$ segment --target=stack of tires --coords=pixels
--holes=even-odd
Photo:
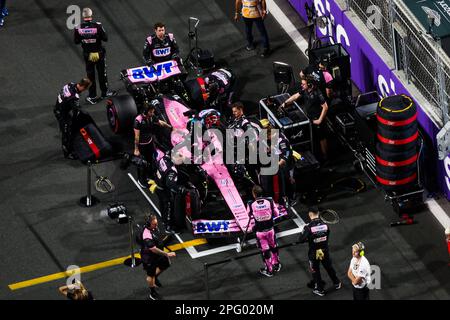
[[[384,99],[379,102],[377,110],[377,135],[376,158],[376,178],[384,190],[399,193],[401,193],[417,183],[418,175],[417,161],[418,157],[418,140],[419,136],[417,120],[417,109],[412,99],[404,95],[396,95]]]

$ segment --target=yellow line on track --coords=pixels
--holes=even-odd
[[[130,254],[129,256],[118,258],[111,260],[71,270],[57,273],[33,279],[25,281],[12,284],[8,286],[12,291],[36,285],[72,276],[72,275],[77,274],[86,273],[110,267],[123,264],[125,260],[131,257]],[[185,248],[190,247],[201,245],[207,243],[206,239],[194,239],[196,240],[189,241],[182,243],[168,246],[164,251],[176,251],[181,250]],[[140,254],[135,254],[135,257],[140,258]]]

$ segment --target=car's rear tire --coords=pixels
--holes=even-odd
[[[133,122],[138,113],[137,107],[135,102],[132,96],[128,95],[123,95],[121,96],[112,97],[106,100],[107,105],[106,105],[108,121],[111,129],[115,134],[119,134],[127,132],[133,128]]]

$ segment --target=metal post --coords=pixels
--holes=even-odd
[[[137,258],[135,258],[134,251],[134,239],[133,222],[134,220],[132,216],[128,216],[129,227],[130,245],[131,254],[131,258],[129,258],[124,261],[124,265],[134,268],[141,264],[141,259]]]
[[[395,43],[395,39],[394,24],[396,15],[395,6],[393,0],[389,0],[388,3],[388,10],[390,27],[391,43],[391,55],[395,62],[396,58],[396,54],[395,50],[396,46]]]
[[[204,271],[205,279],[206,295],[206,300],[209,300],[210,298],[209,285],[208,268],[208,264],[206,263],[204,263]]]
[[[91,161],[87,161],[87,195],[81,198],[80,199],[80,205],[86,207],[90,207],[94,206],[100,202],[96,197],[91,195],[91,173],[92,169],[91,165]]]

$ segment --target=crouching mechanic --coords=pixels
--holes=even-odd
[[[161,297],[155,289],[162,286],[157,277],[170,266],[170,258],[177,256],[174,252],[164,252],[163,235],[159,232],[158,225],[158,221],[155,215],[149,215],[143,229],[141,247],[140,253],[143,264],[143,267],[147,274],[147,278],[146,279],[150,289],[149,298],[153,300],[161,300]]]
[[[165,231],[172,234],[178,232],[174,218],[174,202],[177,195],[184,195],[188,192],[185,187],[178,184],[178,173],[176,165],[181,165],[183,162],[183,156],[179,153],[176,152],[172,158],[171,152],[167,152],[157,163],[156,182],[158,186],[157,191],[162,217],[165,225]]]
[[[91,80],[84,78],[77,83],[72,82],[65,85],[58,94],[56,103],[54,107],[54,114],[58,122],[61,134],[62,134],[62,149],[65,158],[72,159],[76,159],[76,157],[73,153],[73,146],[72,127],[74,118],[80,106],[79,101],[79,94],[88,89],[91,84]]]
[[[274,224],[273,219],[278,213],[278,209],[271,197],[263,197],[263,189],[259,186],[255,185],[252,190],[252,193],[255,200],[249,203],[247,210],[250,217],[253,217],[255,221],[255,228],[258,247],[260,248],[265,268],[260,269],[261,274],[267,277],[272,277],[275,272],[279,272],[281,268],[276,240],[276,235],[274,229]]]
[[[336,272],[333,267],[329,252],[328,243],[328,239],[330,232],[328,225],[319,218],[319,210],[316,206],[309,209],[310,223],[305,226],[303,231],[300,235],[299,240],[302,243],[309,242],[309,248],[308,255],[311,272],[314,280],[308,284],[308,287],[313,288],[313,293],[320,296],[325,296],[324,283],[322,280],[320,270],[320,264],[321,262],[333,282],[336,290],[341,289],[341,282],[337,277]]]

